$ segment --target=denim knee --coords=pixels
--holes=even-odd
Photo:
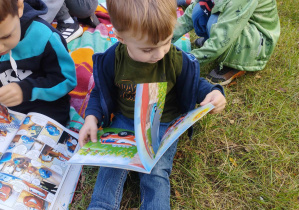
[[[103,209],[119,209],[121,200],[122,199],[123,189],[124,184],[127,177],[128,172],[127,170],[112,168],[105,167],[101,167],[99,171],[92,196],[92,198],[88,209],[90,210]]]
[[[207,25],[209,18],[203,11],[201,8],[199,3],[197,3],[193,9],[192,13],[192,17],[193,25],[195,32],[198,36],[208,38],[207,27]]]

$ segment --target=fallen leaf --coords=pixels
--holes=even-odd
[[[283,92],[287,92],[286,89],[282,88],[278,88]]]
[[[183,152],[181,151],[177,151],[175,157],[175,159],[181,159],[183,156]]]
[[[234,81],[230,83],[229,82],[228,87],[238,84],[236,83],[238,82]]]
[[[236,162],[233,158],[229,158],[230,162],[234,165],[233,166],[237,167],[237,163]]]
[[[255,78],[260,79],[261,77],[258,73],[257,75],[256,73]]]
[[[176,198],[180,199],[181,198],[181,194],[176,190],[175,189],[175,194]]]
[[[253,150],[254,149],[250,146],[245,146],[244,149],[246,152],[249,152]]]
[[[280,176],[282,176],[281,172],[276,169],[275,172]]]
[[[231,141],[228,141],[227,143],[229,147],[237,147],[238,145]]]
[[[241,99],[239,98],[235,98],[232,100],[232,104],[239,104],[243,103]]]

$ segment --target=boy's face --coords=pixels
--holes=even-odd
[[[19,16],[15,15],[16,16],[8,15],[0,24],[0,56],[6,54],[18,44],[20,40],[21,32],[20,21]]]
[[[168,37],[165,40],[161,41],[155,45],[149,42],[147,36],[145,36],[141,39],[132,36],[132,32],[124,32],[120,33],[116,32],[117,37],[121,43],[128,45],[127,46],[127,48],[129,56],[134,60],[139,62],[148,63],[155,63],[162,59],[163,58],[165,54],[167,54],[170,48],[171,44],[172,34]]]

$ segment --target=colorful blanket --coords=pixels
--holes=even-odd
[[[93,65],[92,60],[92,56],[94,53],[103,52],[115,43],[117,40],[113,32],[113,28],[110,22],[109,16],[105,8],[102,6],[100,4],[106,1],[102,0],[99,1],[99,5],[96,11],[96,14],[101,23],[95,29],[87,26],[83,26],[84,32],[82,36],[68,43],[70,54],[73,59],[75,63],[77,76],[77,87],[70,93],[71,97],[71,104],[74,109],[72,112],[76,111],[80,116],[84,118],[84,115],[90,95],[91,91],[94,86],[94,81],[92,75]],[[191,50],[191,46],[189,37],[188,33],[175,43],[176,46],[185,51],[188,52]],[[83,119],[78,120],[80,119],[76,114],[72,113],[71,118],[71,123],[70,127],[75,130],[79,130],[82,125]],[[183,10],[178,7],[177,12],[178,17],[183,14]]]

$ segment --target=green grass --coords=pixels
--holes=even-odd
[[[195,125],[195,134],[192,141],[188,140],[185,134],[180,140],[171,177],[171,209],[299,209],[299,128],[298,124],[299,108],[299,78],[298,74],[299,64],[299,17],[297,0],[279,0],[278,5],[281,24],[281,35],[274,53],[266,67],[263,71],[250,73],[236,80],[235,84],[225,88],[228,103],[224,113],[217,115],[209,115]],[[83,171],[71,209],[86,209],[90,200],[97,173],[97,167],[84,167]],[[125,186],[121,209],[139,208],[139,189],[138,176],[131,172]],[[203,78],[211,70],[212,65],[201,70]],[[196,38],[193,31],[191,33],[191,41]]]

